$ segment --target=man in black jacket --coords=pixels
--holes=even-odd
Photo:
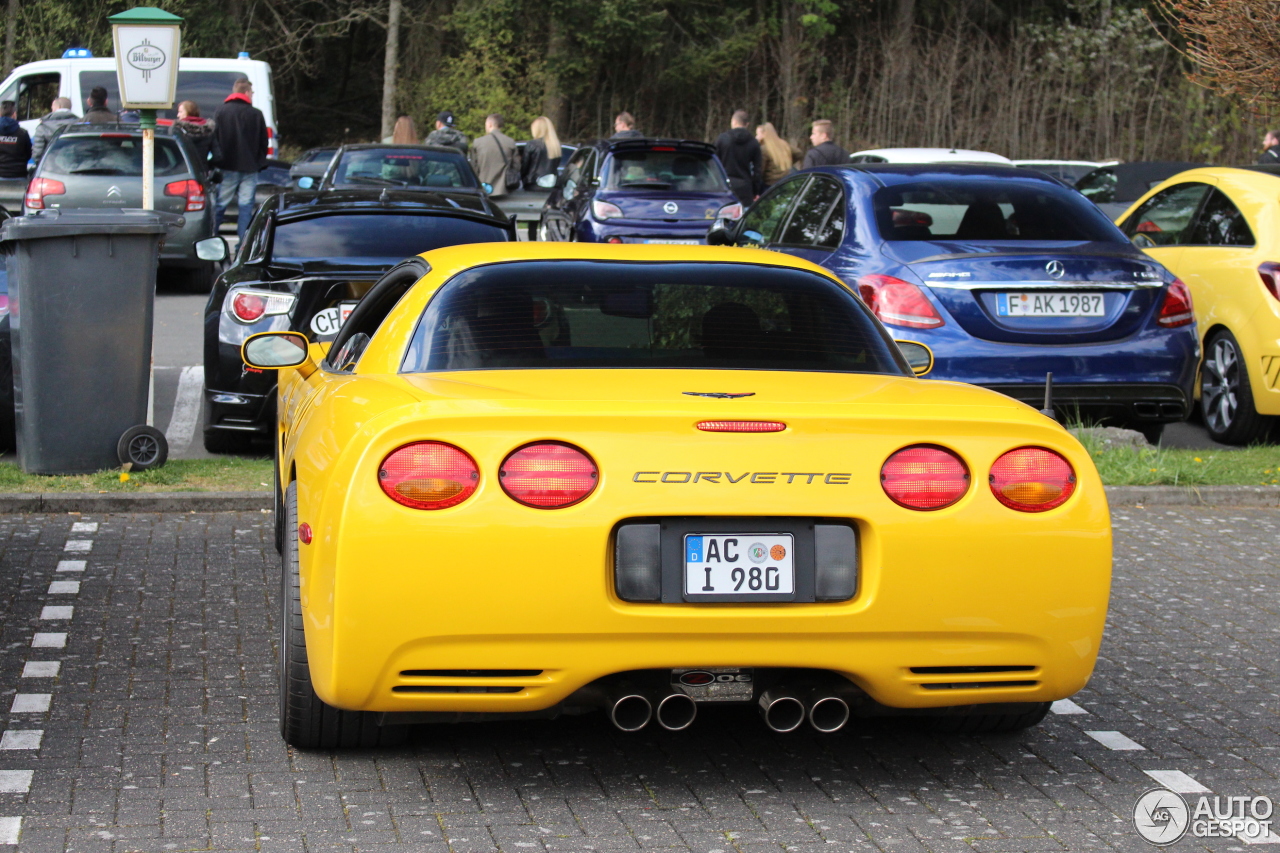
[[[233,84],[233,91],[214,114],[213,165],[221,168],[224,181],[219,185],[215,221],[220,225],[234,195],[238,206],[237,233],[242,240],[254,213],[255,194],[259,171],[265,166],[268,147],[268,140],[265,120],[261,111],[252,106],[252,86],[248,78],[240,78]]]
[[[31,156],[32,145],[28,132],[20,126],[15,116],[15,102],[3,100],[0,104],[0,178],[25,178],[27,174],[27,164]]]
[[[1265,149],[1256,162],[1260,165],[1280,165],[1280,131],[1269,131],[1264,138],[1263,144]]]
[[[848,163],[850,154],[833,141],[833,126],[830,120],[815,120],[813,124],[810,139],[813,146],[806,154],[803,161],[802,168],[826,165],[838,165]]]
[[[615,121],[615,132],[611,138],[612,139],[644,138],[644,134],[635,129],[635,119],[633,115],[627,111],[623,111],[616,116]]]
[[[755,137],[747,128],[749,117],[745,110],[736,110],[731,117],[731,129],[719,135],[715,142],[716,154],[724,166],[732,190],[743,205],[750,205],[763,189],[763,156],[760,144]]]

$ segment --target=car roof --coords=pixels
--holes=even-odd
[[[141,124],[135,123],[101,123],[77,122],[60,127],[62,136],[79,135],[98,136],[104,133],[116,134],[127,133],[141,138],[142,134]],[[171,126],[158,125],[155,129],[158,136],[175,136],[174,132]]]
[[[997,179],[1039,183],[1062,187],[1062,183],[1047,175],[1032,170],[1002,164],[979,165],[958,163],[890,164],[853,163],[834,166],[825,166],[804,170],[848,175],[865,174],[881,186],[897,185],[917,182],[922,178],[944,178],[966,180],[976,180]]]
[[[431,191],[422,189],[408,190],[347,188],[310,192],[288,192],[279,194],[278,209],[281,220],[302,219],[344,212],[403,214],[433,214],[478,219],[506,228],[509,224],[508,218],[486,196],[472,192]]]
[[[913,148],[891,148],[871,149],[854,152],[851,157],[866,155],[883,157],[890,163],[940,163],[944,162],[993,163],[1008,164],[1012,162],[1004,156],[990,152],[952,148],[937,148],[915,147]]]

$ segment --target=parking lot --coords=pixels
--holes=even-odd
[[[599,715],[539,722],[419,727],[405,747],[334,753],[292,753],[276,732],[276,603],[279,576],[269,513],[0,517],[3,727],[0,743],[0,838],[22,851],[613,851],[659,849],[700,851],[867,850],[901,851],[1148,850],[1131,823],[1135,799],[1158,781],[1177,791],[1280,798],[1280,745],[1276,685],[1280,667],[1280,517],[1273,509],[1117,508],[1113,602],[1100,662],[1090,685],[1032,730],[1013,736],[936,735],[886,722],[855,726],[835,736],[771,734],[751,708],[706,711],[688,732],[618,733]],[[1237,838],[1195,841],[1187,837],[1174,850],[1244,850]]]

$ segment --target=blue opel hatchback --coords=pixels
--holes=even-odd
[[[1157,440],[1165,423],[1183,420],[1189,412],[1199,352],[1189,291],[1181,281],[1139,250],[1089,200],[1046,176],[1015,168],[930,165],[856,165],[818,168],[797,173],[771,187],[738,222],[716,222],[707,242],[760,247],[803,257],[828,268],[855,289],[896,337],[925,343],[936,355],[932,377],[987,386],[1038,407],[1043,404],[1046,374],[1052,372],[1055,408],[1089,421],[1127,426]]]
[[[727,177],[711,145],[697,141],[662,139],[596,140],[578,149],[565,167],[541,212],[538,232],[540,240],[627,243],[704,243],[709,226],[717,219],[735,220],[742,215],[742,207],[728,186]]]

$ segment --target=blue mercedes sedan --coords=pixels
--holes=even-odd
[[[711,145],[699,141],[639,138],[600,140],[580,147],[567,163],[540,214],[538,233],[539,240],[624,243],[704,243],[709,228],[716,219],[737,220],[744,210],[729,187],[727,177]]]
[[[859,165],[824,167],[799,172],[772,186],[738,222],[717,221],[707,242],[764,248],[802,257],[826,267],[851,285],[896,338],[927,344],[936,356],[931,377],[983,385],[1040,408],[1045,398],[1046,373],[1053,373],[1053,401],[1060,417],[1130,427],[1157,441],[1164,425],[1187,417],[1199,354],[1190,294],[1186,285],[1138,249],[1088,199],[1046,176],[1013,167],[926,165]]]

